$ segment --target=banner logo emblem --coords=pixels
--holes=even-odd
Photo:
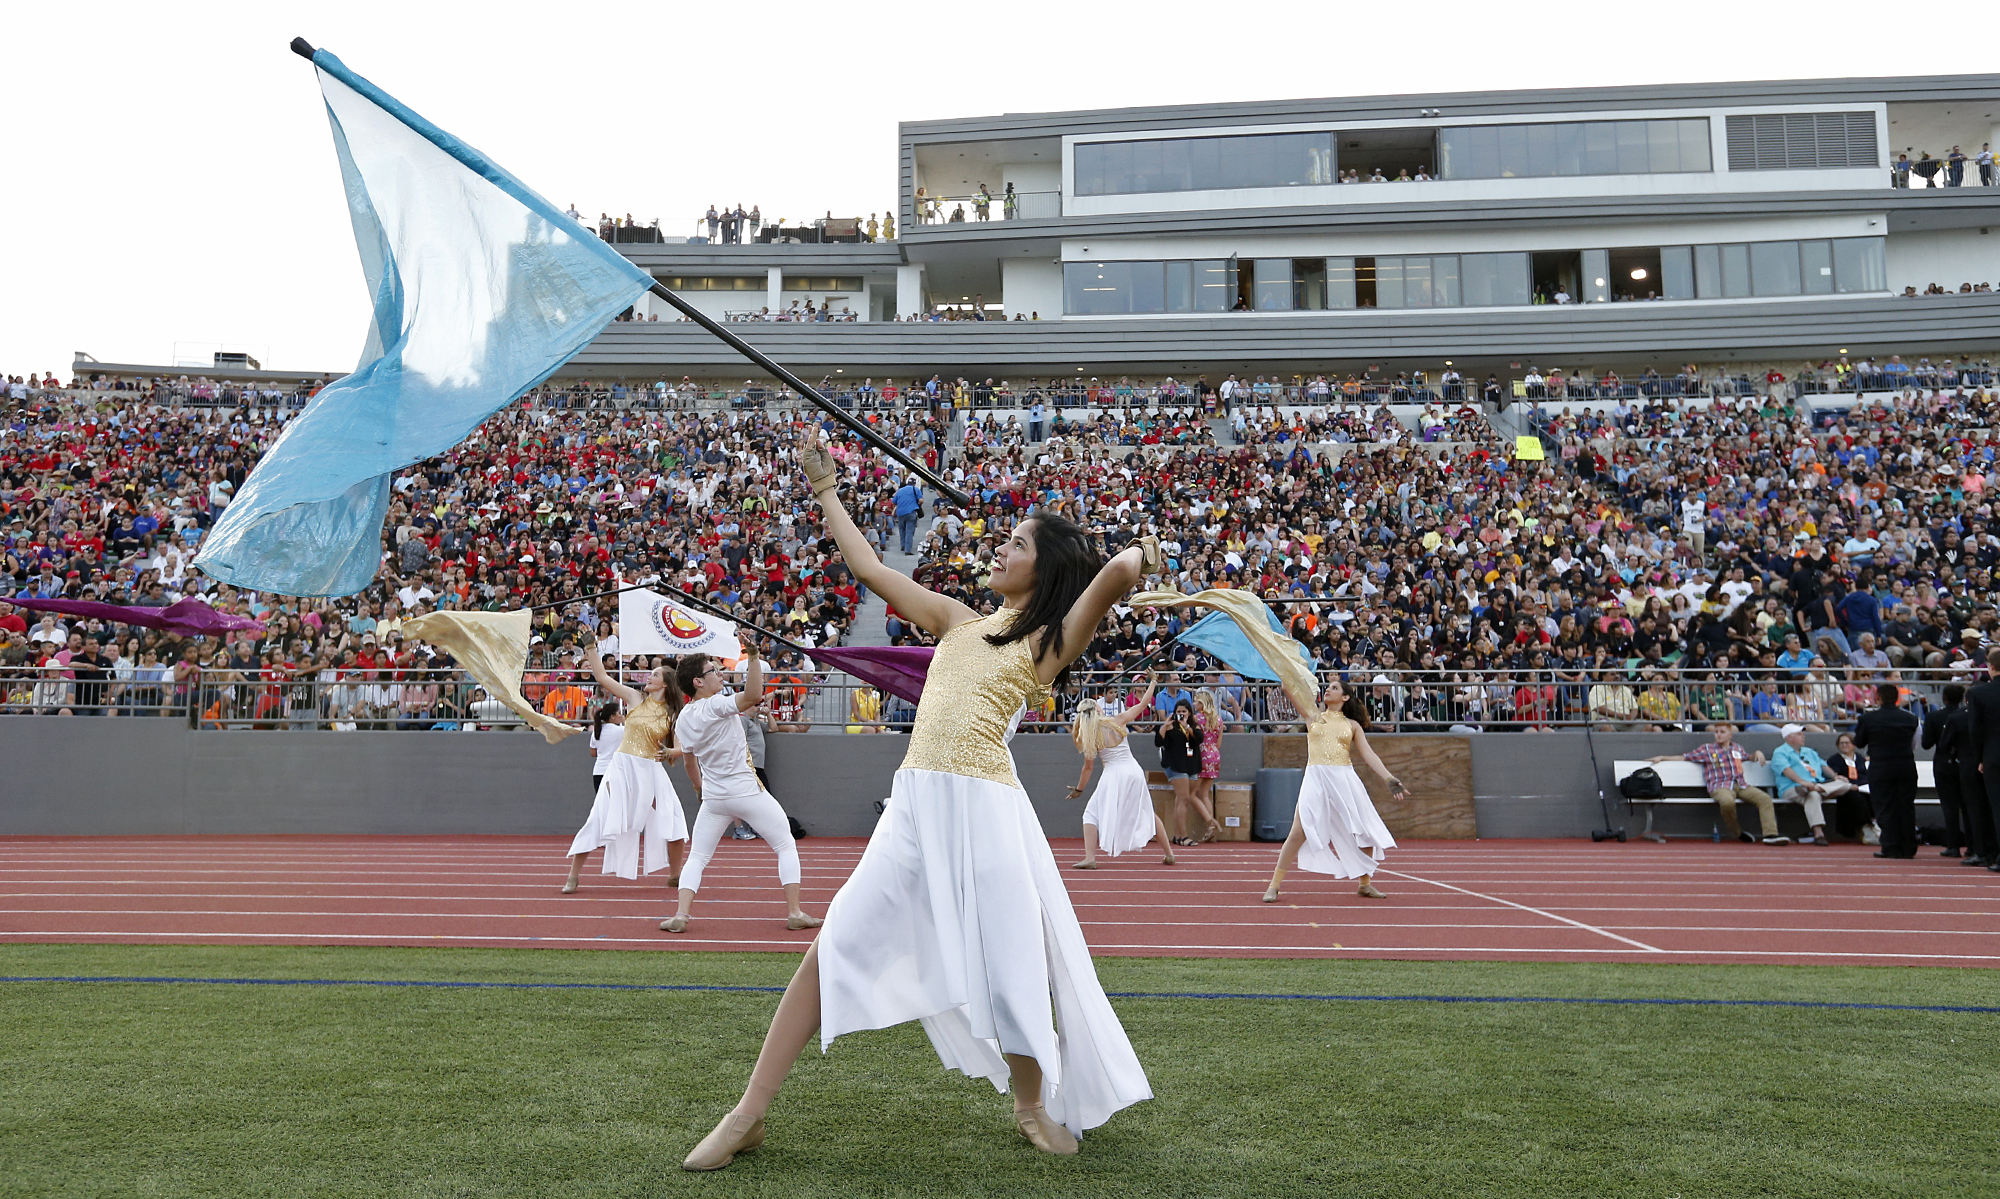
[[[661,602],[654,605],[652,611],[652,622],[656,632],[664,637],[679,641],[695,641],[707,636],[709,631],[701,624],[669,603]]]

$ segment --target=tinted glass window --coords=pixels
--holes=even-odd
[[[1331,132],[1295,133],[1077,143],[1073,149],[1074,191],[1079,196],[1155,193],[1179,191],[1298,186],[1333,182],[1334,154]]]
[[[1449,127],[1439,130],[1440,179],[1468,179],[1710,171],[1709,124],[1707,118],[1675,118],[1660,120],[1607,121]]]

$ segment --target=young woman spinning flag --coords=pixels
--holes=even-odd
[[[655,668],[636,688],[618,682],[605,670],[593,643],[585,660],[600,686],[629,707],[622,736],[603,773],[591,812],[568,850],[572,866],[562,890],[566,895],[575,892],[584,860],[595,848],[604,847],[603,872],[632,880],[638,877],[642,846],[647,874],[671,864],[669,886],[677,886],[688,835],[681,803],[660,761],[679,759],[682,751],[669,746],[680,701],[670,667]]]
[[[1366,739],[1367,716],[1358,696],[1352,696],[1338,678],[1329,683],[1322,697],[1299,644],[1274,627],[1267,607],[1255,596],[1240,590],[1210,589],[1189,597],[1176,592],[1146,592],[1131,597],[1133,607],[1205,605],[1223,611],[1278,680],[1307,723],[1308,765],[1291,828],[1263,901],[1277,903],[1283,878],[1296,862],[1301,869],[1342,878],[1360,878],[1358,893],[1367,898],[1384,898],[1371,881],[1376,866],[1395,843],[1369,798],[1353,764],[1357,758],[1382,777],[1394,797],[1406,796],[1407,788],[1388,772]]]
[[[1157,542],[1134,544],[1102,566],[1085,531],[1058,516],[1030,515],[995,552],[989,586],[1004,599],[1001,610],[988,617],[883,565],[838,499],[838,467],[814,431],[798,453],[834,537],[858,579],[903,616],[939,638],[902,765],[893,778],[890,800],[853,875],[831,902],[824,926],[783,996],[743,1098],[683,1162],[687,1170],[717,1170],[764,1140],[766,1113],[792,1065],[817,1030],[824,1047],[845,1033],[921,1020],[944,1065],[1013,1089],[1016,1125],[1034,1145],[1050,1153],[1076,1153],[1075,1135],[1152,1096],[1146,1077],[1100,985],[1049,845],[1011,764],[1005,737],[1023,704],[1036,703],[1084,648],[1105,612],[1158,562]]]

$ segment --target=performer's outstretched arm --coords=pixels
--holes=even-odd
[[[1149,671],[1147,686],[1140,698],[1121,713],[1111,718],[1127,726],[1145,712],[1150,704],[1157,685],[1157,674]]]
[[[1357,724],[1353,731],[1353,746],[1355,755],[1359,757],[1382,778],[1390,790],[1392,797],[1399,797],[1408,795],[1408,789],[1388,771],[1368,742],[1365,733]]]
[[[1107,611],[1143,579],[1146,565],[1158,563],[1158,542],[1149,537],[1133,543],[1106,562],[1063,619],[1060,650],[1036,660],[1037,675],[1045,686],[1051,684],[1067,666],[1083,653]]]
[[[594,640],[586,648],[584,660],[595,680],[611,694],[626,704],[628,708],[635,708],[644,703],[645,697],[640,691],[615,680],[604,667]]]
[[[744,690],[736,698],[739,713],[748,712],[756,708],[763,700],[763,665],[758,644],[754,638],[747,636],[744,640],[747,660]]]
[[[908,576],[882,563],[838,497],[838,466],[820,438],[817,428],[812,428],[799,447],[799,455],[815,497],[822,506],[828,526],[855,577],[897,611],[930,634],[938,637],[955,625],[977,618],[978,613],[963,603],[925,588]]]

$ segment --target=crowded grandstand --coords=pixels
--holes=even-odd
[[[839,392],[840,402],[970,495],[963,508],[924,490],[917,548],[924,578],[982,610],[993,547],[1027,510],[1046,506],[1095,529],[1108,552],[1147,532],[1163,539],[1168,586],[1245,588],[1272,602],[1320,668],[1361,685],[1376,722],[1396,730],[1699,729],[1712,722],[1835,730],[1870,704],[1878,681],[1901,683],[1921,709],[1944,682],[1974,675],[1996,639],[1992,376],[1983,362],[1810,362],[1800,369],[1539,373],[1478,386],[1447,370],[1360,382],[1317,378],[866,381]],[[188,595],[263,622],[263,631],[202,638],[0,606],[5,712],[165,716],[222,728],[515,728],[514,718],[402,625],[429,610],[538,608],[527,697],[561,719],[588,717],[582,644],[613,634],[617,586],[666,583],[805,648],[853,643],[866,601],[787,464],[808,423],[831,436],[874,544],[892,552],[902,471],[781,388],[673,382],[551,384],[503,410],[460,446],[397,476],[378,580],[356,596],[300,599],[217,586],[193,564],[203,534],[318,380],[276,389],[211,380],[47,375],[11,379],[0,478],[8,593],[159,607]],[[1294,717],[1282,695],[1175,641],[1179,616],[1121,608],[1101,627],[1071,685],[1031,718],[1053,728],[1085,693],[1131,683],[1120,671],[1160,663],[1214,695],[1233,728],[1278,729]],[[771,683],[780,727],[894,728],[908,708],[786,648]],[[923,634],[878,605],[862,629],[864,644],[921,643]]]

